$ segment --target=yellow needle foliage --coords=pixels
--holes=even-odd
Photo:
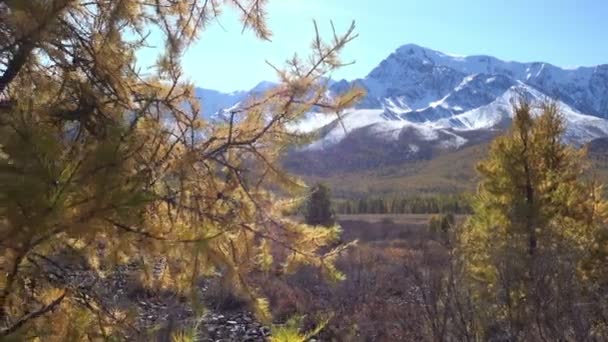
[[[473,294],[484,333],[498,327],[509,336],[544,339],[553,334],[558,339],[581,338],[568,329],[572,323],[560,310],[568,310],[571,305],[590,308],[588,301],[595,301],[590,293],[601,288],[600,275],[606,271],[606,253],[602,256],[599,250],[606,249],[606,240],[600,240],[606,233],[606,221],[608,217],[608,204],[602,196],[602,188],[588,177],[584,148],[578,149],[563,142],[565,127],[558,106],[552,103],[541,104],[536,108],[523,98],[514,108],[513,124],[508,133],[496,139],[492,144],[487,158],[477,165],[481,180],[473,204],[474,213],[465,225],[460,234],[460,251],[469,276]],[[596,324],[586,318],[581,318],[587,324]],[[597,312],[588,316],[599,320]],[[579,312],[579,317],[588,317]],[[546,328],[555,327],[556,331]]]
[[[352,25],[343,35],[335,32],[328,43],[316,35],[309,58],[289,60],[285,69],[276,68],[282,84],[232,110],[223,123],[210,123],[203,117],[192,85],[184,82],[180,59],[184,50],[199,37],[205,26],[228,7],[242,14],[243,28],[251,30],[262,40],[272,36],[266,24],[266,0],[12,0],[0,2],[0,228],[0,336],[57,341],[107,337],[125,337],[125,327],[133,326],[130,311],[110,312],[98,300],[84,296],[77,286],[57,280],[54,257],[67,250],[79,255],[103,278],[105,270],[137,260],[150,267],[157,256],[167,257],[167,275],[159,283],[145,270],[140,274],[143,284],[151,288],[163,287],[187,295],[194,291],[198,275],[221,271],[231,287],[252,299],[262,317],[268,315],[267,303],[247,284],[246,275],[253,270],[267,270],[278,265],[289,271],[301,264],[320,266],[331,280],[342,277],[331,263],[341,249],[328,248],[338,239],[339,227],[312,228],[280,215],[297,202],[290,199],[305,185],[281,171],[278,158],[291,144],[308,140],[288,128],[314,106],[337,114],[362,95],[358,89],[335,99],[326,99],[326,74],[343,65],[337,54],[354,37]],[[143,74],[135,65],[135,53],[146,45],[149,32],[161,33],[165,43],[154,69]]]

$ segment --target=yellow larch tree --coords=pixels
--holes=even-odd
[[[607,335],[606,326],[598,312],[601,303],[594,299],[606,290],[599,290],[597,279],[591,278],[601,261],[594,253],[602,243],[598,236],[605,236],[608,204],[603,198],[601,186],[590,179],[584,148],[579,149],[564,142],[565,125],[558,106],[554,103],[533,104],[523,98],[514,107],[513,124],[509,131],[492,142],[487,158],[478,164],[478,171],[481,179],[472,205],[473,213],[460,231],[458,249],[468,275],[471,288],[479,326],[484,330],[479,332],[484,339],[501,337],[519,340],[577,340]],[[591,260],[598,262],[593,268]]]
[[[65,262],[58,264],[56,256],[66,251],[79,256],[101,277],[115,266],[137,260],[148,266],[161,254],[167,258],[167,275],[159,284],[143,269],[141,283],[152,288],[162,286],[187,296],[193,292],[199,275],[221,269],[229,284],[256,304],[260,316],[268,315],[266,303],[246,281],[247,272],[279,265],[289,271],[301,263],[319,266],[330,279],[340,277],[332,262],[343,247],[320,249],[336,241],[340,228],[311,228],[282,215],[287,207],[299,205],[293,196],[304,184],[280,170],[279,156],[292,144],[308,139],[288,127],[314,107],[337,113],[361,96],[359,89],[333,99],[326,98],[326,75],[343,64],[337,55],[354,36],[354,24],[343,35],[335,32],[328,43],[321,39],[317,30],[309,57],[289,59],[285,68],[276,68],[281,84],[233,109],[224,123],[212,123],[204,119],[192,85],[184,81],[180,59],[187,47],[196,41],[207,25],[229,7],[241,13],[243,26],[265,40],[272,36],[267,24],[266,0],[8,0],[0,2],[0,215],[0,337],[20,339],[74,340],[132,336],[130,311],[110,308],[63,277]],[[146,46],[146,36],[153,31],[162,34],[165,43],[158,56],[154,71],[143,74],[136,66],[135,53]]]

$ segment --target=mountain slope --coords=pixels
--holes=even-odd
[[[459,57],[446,54],[411,44],[400,47],[383,61],[364,78],[350,82],[342,81],[334,83],[332,90],[337,92],[354,85],[367,89],[368,95],[356,108],[382,110],[382,115],[373,114],[376,118],[367,117],[365,112],[358,114],[357,122],[381,123],[389,129],[394,130],[395,126],[408,126],[413,123],[436,129],[473,130],[501,127],[510,119],[511,102],[521,95],[536,100],[555,99],[562,108],[569,128],[568,138],[573,142],[581,143],[606,135],[605,122],[596,118],[606,118],[608,114],[608,64],[590,68],[562,69],[546,63],[529,63],[507,62],[488,56]],[[330,133],[330,137],[323,143],[317,143],[313,147],[324,146],[337,141],[335,134]]]
[[[400,48],[383,61],[363,79],[335,82],[331,89],[336,93],[355,85],[367,89],[367,96],[357,107],[343,113],[341,122],[334,120],[318,131],[318,139],[309,145],[294,151],[287,159],[286,165],[293,171],[305,174],[315,173],[329,175],[347,171],[366,170],[394,165],[409,161],[432,159],[444,153],[485,142],[511,124],[513,103],[522,97],[534,102],[555,101],[561,109],[567,128],[564,138],[567,142],[579,145],[608,135],[608,108],[605,104],[608,93],[607,66],[566,70],[544,63],[505,62],[490,56],[458,57],[409,44]],[[308,123],[299,128],[303,131],[312,126],[309,120],[303,120]]]
[[[508,88],[501,95],[499,88],[511,83],[499,81],[500,85],[483,91],[473,91],[471,96],[461,94],[464,90],[458,89],[424,109],[397,114],[386,109],[354,109],[342,114],[342,122],[335,121],[326,126],[316,141],[309,145],[295,151],[289,156],[287,165],[292,169],[301,173],[316,170],[320,174],[349,170],[360,170],[391,165],[409,160],[430,159],[444,151],[453,151],[463,147],[486,141],[509,125],[512,117],[512,103],[520,97],[525,97],[533,101],[542,101],[546,96],[533,88],[520,82]],[[568,129],[563,139],[574,144],[581,144],[597,138],[608,136],[608,120],[580,113],[562,102],[558,101]],[[465,112],[452,108],[473,108]],[[500,94],[495,99],[492,94]],[[482,80],[485,85],[487,80]]]
[[[467,146],[455,151],[441,153],[431,158],[405,161],[391,165],[384,165],[363,170],[357,169],[334,171],[328,174],[320,174],[316,172],[302,173],[301,177],[309,184],[320,182],[327,183],[331,188],[334,195],[339,198],[359,198],[368,196],[385,197],[411,195],[444,193],[444,194],[474,191],[477,180],[475,169],[476,163],[486,155],[488,142],[478,144]]]
[[[524,63],[503,61],[491,56],[473,56],[463,57],[446,54],[412,44],[408,44],[399,48],[382,62],[364,79],[353,81],[364,86],[375,101],[369,100],[361,103],[364,108],[368,107],[368,103],[381,102],[387,99],[407,100],[406,105],[413,109],[425,105],[419,101],[427,96],[433,96],[436,100],[450,92],[465,76],[478,74],[501,75],[516,81],[521,81],[537,89],[550,97],[558,99],[583,113],[606,118],[608,114],[608,65],[570,69],[565,69],[541,62]],[[431,90],[420,94],[423,89]]]
[[[431,166],[434,160],[441,160],[477,146],[483,146],[511,124],[513,102],[523,97],[535,102],[554,100],[561,109],[567,127],[564,140],[579,145],[608,136],[608,65],[565,69],[543,62],[524,63],[505,61],[489,56],[453,56],[409,43],[397,49],[361,80],[330,82],[329,97],[356,86],[366,89],[368,94],[357,106],[342,113],[340,121],[334,116],[310,112],[297,124],[292,127],[293,131],[316,132],[317,138],[310,145],[295,148],[285,157],[285,164],[291,171],[312,177],[335,177],[362,174],[369,176],[388,173],[399,174],[399,170],[426,163]],[[221,114],[221,109],[231,107],[258,90],[225,95],[211,92],[201,92],[204,107],[209,107],[208,112]],[[427,174],[433,174],[432,170],[418,170]],[[449,163],[436,167],[450,167]],[[261,88],[272,84],[262,83]]]

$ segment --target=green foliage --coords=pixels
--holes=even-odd
[[[467,195],[436,195],[434,196],[396,197],[384,198],[377,198],[371,197],[352,200],[342,200],[336,201],[335,206],[338,214],[416,214],[439,213],[445,213],[462,214],[471,213]]]
[[[336,224],[331,202],[331,191],[325,184],[317,184],[311,191],[308,199],[306,203],[305,214],[304,214],[307,225],[320,226],[330,227]]]
[[[448,214],[434,215],[429,219],[428,227],[431,234],[434,238],[439,238],[445,242],[449,242],[449,234],[453,232],[456,223],[454,214],[449,213]]]

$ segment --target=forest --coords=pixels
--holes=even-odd
[[[339,56],[358,37],[355,23],[341,30],[332,23],[312,23],[307,55],[296,55],[273,67],[280,83],[225,113],[224,122],[208,119],[181,62],[188,47],[197,42],[224,11],[238,12],[243,30],[269,42],[273,36],[266,0],[8,0],[0,2],[0,341],[448,341],[600,341],[608,339],[608,203],[585,147],[567,144],[561,138],[566,130],[560,107],[551,101],[532,101],[523,96],[512,104],[514,114],[510,127],[493,139],[476,168],[478,186],[470,193],[331,198],[331,189],[322,184],[309,184],[283,169],[282,157],[289,149],[313,141],[313,134],[295,132],[289,127],[314,109],[338,118],[365,96],[365,90],[353,85],[337,96],[325,97],[332,72],[349,64]],[[162,37],[151,69],[144,71],[135,63],[150,34]]]
[[[371,197],[355,199],[349,199],[335,200],[333,205],[337,214],[421,214],[438,213],[469,214],[471,209],[468,202],[468,196],[464,194],[458,195],[411,196],[398,198],[394,197],[376,197],[378,198]]]

